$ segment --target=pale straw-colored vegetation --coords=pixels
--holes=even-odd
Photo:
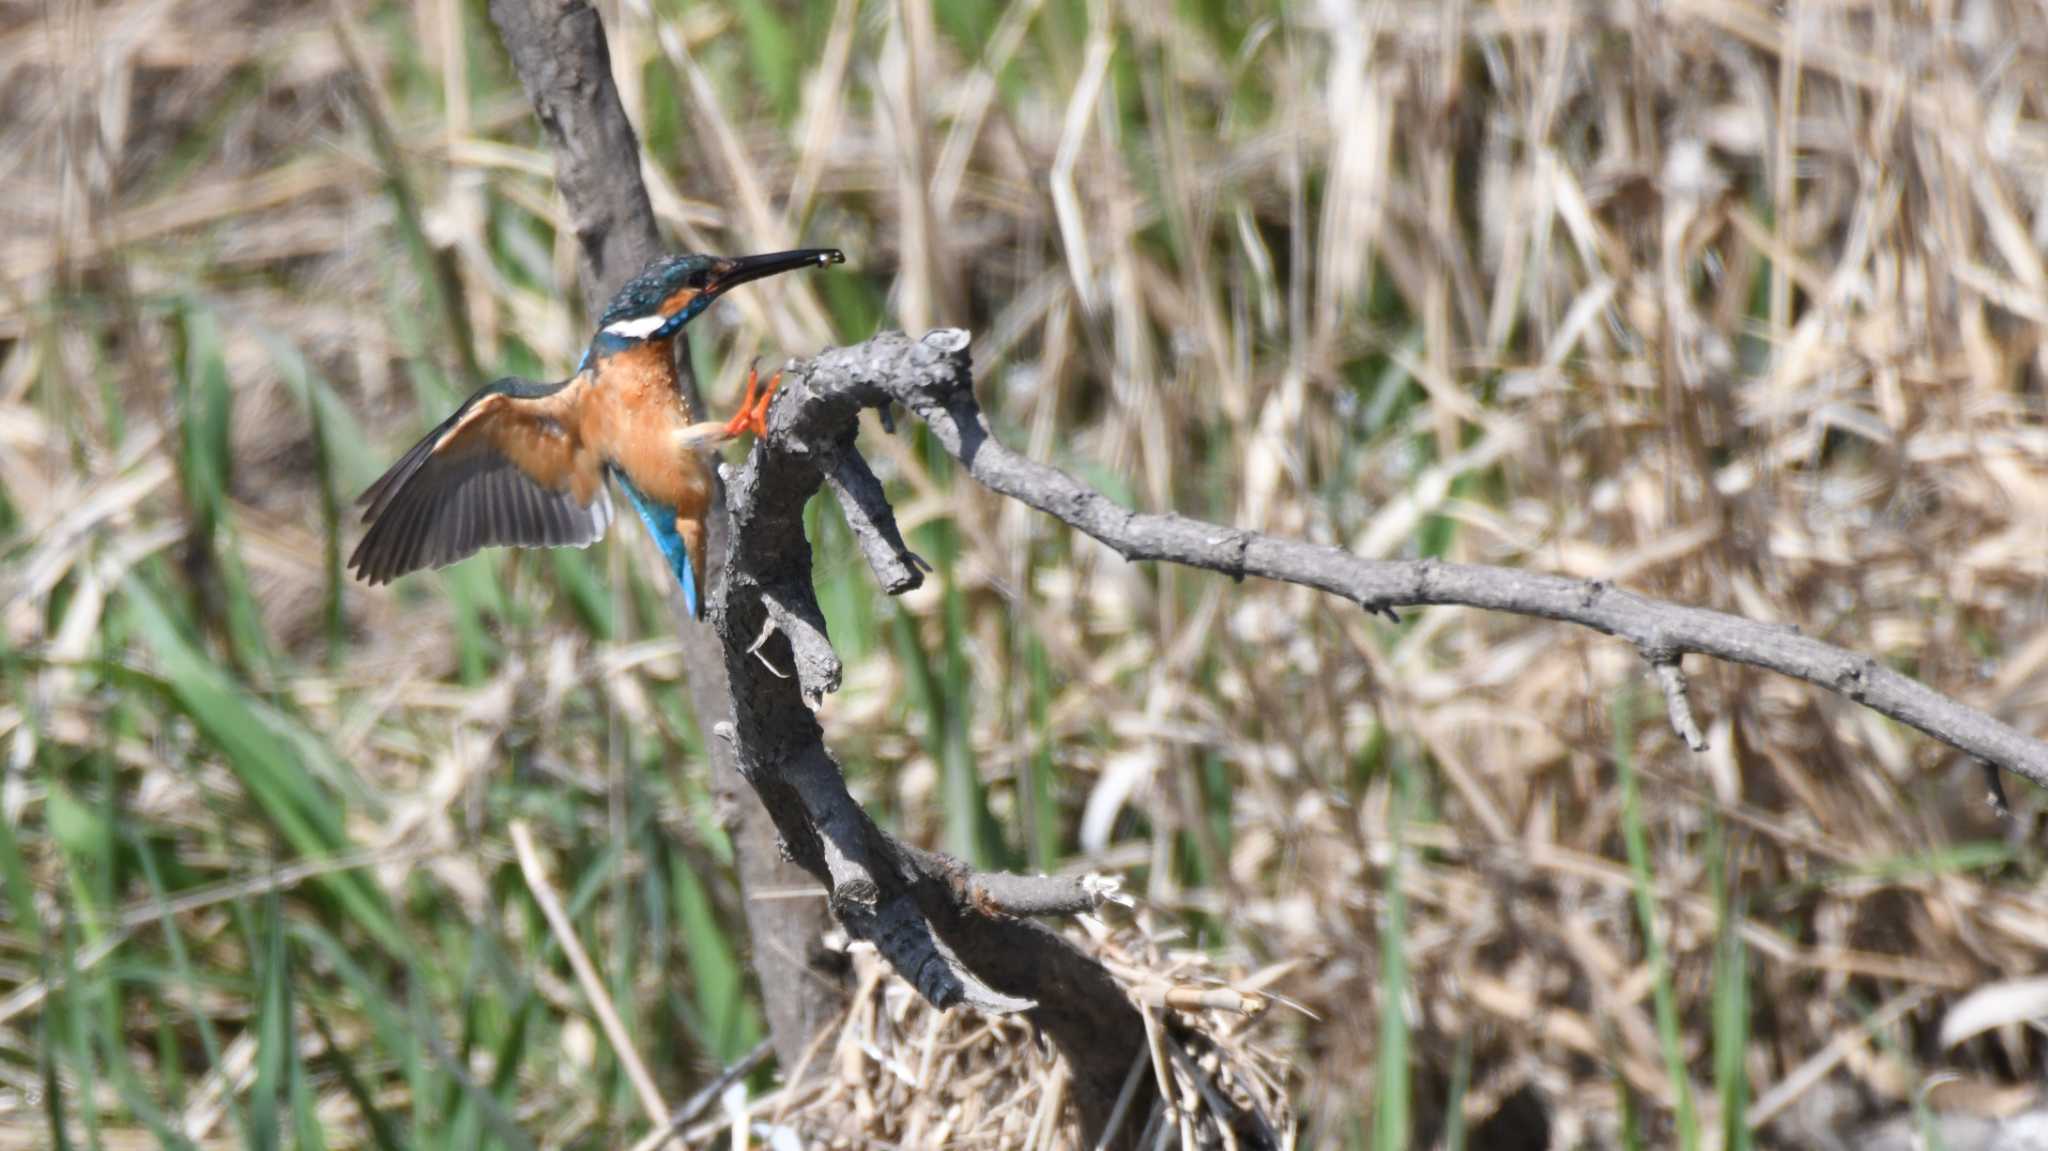
[[[1865,652],[2035,733],[2048,726],[2048,12],[2007,2],[1309,3],[855,0],[816,5],[625,0],[600,6],[662,220],[676,246],[734,253],[812,242],[846,248],[850,267],[745,289],[697,323],[696,361],[721,416],[755,355],[773,362],[890,327],[971,326],[984,404],[1012,443],[1131,502],[1395,557],[1433,555],[1579,575],[1803,629]],[[495,555],[372,592],[342,578],[356,491],[483,375],[566,373],[587,334],[550,163],[481,2],[275,5],[244,0],[59,0],[0,10],[0,1055],[0,1147],[621,1147],[647,1134],[644,1101],[543,918],[508,834],[523,819],[653,1085],[672,1106],[756,1044],[742,930],[654,557],[635,523],[590,553]],[[828,502],[816,516],[817,582],[849,674],[822,714],[859,793],[899,832],[985,865],[1118,871],[1140,904],[1084,931],[1126,975],[1216,981],[1277,997],[1257,1019],[1211,1014],[1217,1040],[1297,1116],[1303,1145],[1513,1147],[1545,1115],[1552,1146],[1820,1146],[1888,1116],[1923,1124],[2030,1104],[2044,1045],[2017,1023],[1944,1047],[1941,1018],[1969,990],[2040,971],[2048,942],[2036,792],[2016,782],[2010,823],[1994,817],[1975,765],[1840,698],[1754,672],[1689,663],[1708,753],[1685,752],[1633,650],[1561,625],[1437,608],[1388,622],[1304,589],[1137,566],[963,481],[918,431],[862,439],[936,579],[899,602],[880,596]],[[820,1045],[831,1087],[763,1111],[836,1129],[849,1145],[1064,1146],[1056,1070],[1019,1024],[931,1014],[863,958],[860,1006]],[[716,1104],[690,1138],[727,1146]]]

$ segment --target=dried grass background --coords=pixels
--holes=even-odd
[[[662,219],[677,246],[735,253],[813,242],[846,248],[851,269],[746,289],[695,324],[697,363],[721,415],[755,354],[776,361],[888,327],[971,326],[984,404],[1013,443],[1132,502],[1392,556],[1435,555],[1585,576],[1793,626],[1875,655],[2032,732],[2048,728],[2048,86],[2048,12],[2004,2],[1304,3],[857,0],[750,7],[626,0],[601,6]],[[480,3],[274,5],[235,0],[58,2],[0,7],[0,879],[0,1147],[190,1145],[620,1147],[648,1130],[618,1055],[598,1032],[504,845],[509,820],[531,818],[642,1056],[673,1101],[750,1047],[760,1025],[740,995],[738,917],[652,559],[635,524],[589,555],[494,556],[374,592],[340,580],[353,493],[485,373],[565,374],[582,347],[573,246],[527,106]],[[987,864],[1116,870],[1139,898],[1149,963],[1177,948],[1285,1000],[1230,1041],[1283,1064],[1302,1144],[1519,1146],[1856,1145],[1867,1122],[2026,1111],[2048,1049],[2017,1023],[1944,1047],[1942,1014],[1971,988],[2040,971],[2048,941],[2036,793],[2015,786],[2013,821],[1993,817],[1974,766],[1844,700],[1746,670],[1690,667],[1712,750],[1693,757],[1674,741],[1633,651],[1561,626],[1438,608],[1389,624],[1305,590],[1137,567],[960,481],[915,432],[862,439],[939,578],[897,604],[878,596],[830,509],[818,516],[819,583],[849,680],[822,715],[861,792],[903,833]],[[933,1086],[831,1114],[840,1138],[1056,1146],[1051,1123],[1018,1134]],[[1046,1091],[1057,1073],[1016,1026],[952,1020],[980,1062]],[[847,1101],[895,1076],[879,1048],[841,1068]]]

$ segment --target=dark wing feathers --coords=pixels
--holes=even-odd
[[[603,537],[613,515],[609,497],[601,485],[589,506],[579,502],[571,490],[550,488],[530,478],[479,437],[444,446],[442,441],[480,401],[494,394],[519,399],[541,399],[564,386],[505,379],[480,391],[406,453],[360,497],[369,527],[348,563],[360,579],[375,585],[419,569],[446,566],[489,546],[585,546]]]
[[[384,505],[351,558],[350,565],[362,579],[375,585],[419,569],[446,566],[489,546],[585,546],[603,537],[613,513],[604,489],[588,507],[577,502],[572,492],[548,489],[532,481],[502,457],[484,450],[430,459],[384,495]]]

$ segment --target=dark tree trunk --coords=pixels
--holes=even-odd
[[[556,160],[556,177],[582,250],[581,277],[586,310],[595,318],[613,293],[662,250],[659,231],[641,174],[638,143],[612,79],[606,37],[598,14],[583,0],[491,0],[490,10]],[[775,1049],[786,1074],[793,1073],[810,1038],[843,1006],[846,990],[841,968],[820,946],[830,917],[824,899],[756,898],[761,893],[817,886],[803,871],[783,859],[773,823],[739,774],[731,744],[713,734],[731,721],[730,691],[717,636],[682,608],[679,592],[671,601],[681,637],[692,702],[711,757],[720,818],[732,839],[754,966]],[[713,504],[706,588],[714,585],[729,542],[729,521],[721,495]],[[704,411],[683,338],[677,338],[677,354],[691,405],[702,417]]]

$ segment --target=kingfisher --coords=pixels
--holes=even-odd
[[[789,271],[845,261],[837,249],[801,249],[734,258],[689,253],[656,259],[612,298],[575,374],[559,383],[505,377],[480,389],[394,463],[360,498],[368,528],[347,566],[372,586],[422,568],[444,567],[489,546],[585,547],[603,537],[614,516],[606,477],[619,485],[653,537],[681,587],[688,612],[703,618],[706,518],[715,486],[709,450],[750,431],[760,437],[779,374],[763,389],[752,371],[738,412],[726,423],[696,421],[674,363],[673,338],[721,294],[742,283]]]

